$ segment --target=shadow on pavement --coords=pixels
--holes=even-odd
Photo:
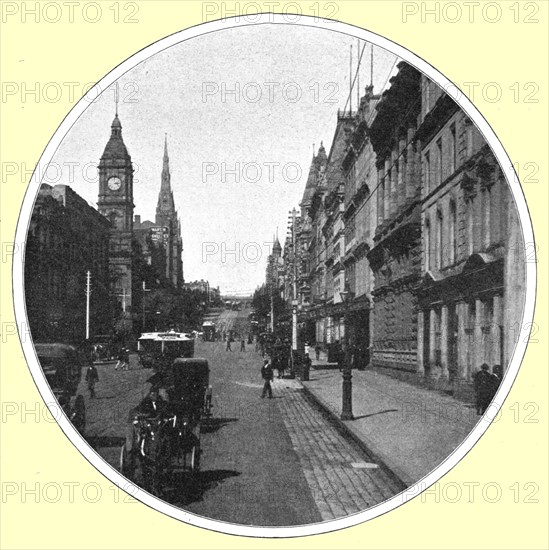
[[[170,481],[164,485],[161,498],[167,502],[178,505],[186,505],[201,500],[204,494],[208,491],[216,487],[225,480],[234,477],[241,475],[240,471],[220,469],[218,470],[209,470],[199,472],[193,475],[185,472],[180,472],[174,473]]]
[[[354,417],[354,420],[358,420],[360,419],[367,418],[378,415],[393,412],[399,412],[399,409],[388,409],[386,410],[380,411],[373,413],[357,416]]]
[[[211,418],[202,422],[201,429],[201,433],[212,433],[216,432],[225,426],[231,423],[240,420],[237,418]]]
[[[86,436],[85,438],[88,443],[95,449],[110,447],[121,447],[125,442],[125,438],[117,436]]]

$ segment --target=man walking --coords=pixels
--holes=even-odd
[[[99,378],[97,370],[95,366],[91,364],[86,371],[86,375],[85,379],[87,383],[90,394],[90,398],[95,398],[95,385]]]
[[[245,340],[244,336],[241,337],[240,348],[240,352],[245,352],[246,348],[245,347]]]
[[[492,395],[492,388],[493,384],[492,380],[492,376],[489,371],[489,366],[485,363],[481,365],[481,369],[475,373],[473,379],[476,398],[476,407],[478,415],[483,415],[491,401]]]
[[[273,379],[273,370],[270,363],[268,359],[265,359],[261,370],[261,374],[264,381],[264,384],[261,396],[263,399],[267,393],[269,398],[272,398],[272,393],[271,382]]]
[[[128,366],[129,355],[127,350],[125,348],[121,348],[117,357],[117,364],[115,365],[115,369],[116,371],[120,367],[121,370],[127,370]]]
[[[226,351],[231,351],[232,353],[231,342],[232,339],[230,335],[229,337],[227,337]]]

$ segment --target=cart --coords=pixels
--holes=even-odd
[[[151,387],[147,403],[147,397],[130,415],[130,425],[126,441],[121,450],[120,459],[120,469],[123,474],[135,483],[154,494],[160,495],[163,488],[176,473],[195,474],[200,470],[201,447],[201,425],[203,420],[209,418],[212,413],[212,390],[209,384],[209,367],[206,359],[194,358],[176,358],[169,367],[159,371],[149,379]],[[151,393],[157,401],[152,412],[150,405]]]
[[[151,368],[157,371],[164,369],[168,360],[168,366],[176,357],[193,357],[195,340],[190,334],[172,331],[167,332],[161,332],[143,333],[138,340],[138,353],[142,364],[144,368]]]

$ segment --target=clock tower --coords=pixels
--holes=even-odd
[[[99,212],[111,221],[111,230],[109,248],[109,264],[115,278],[114,285],[114,293],[125,313],[124,317],[131,320],[132,291],[132,258],[133,222],[133,169],[131,159],[122,138],[122,127],[117,112],[111,126],[111,135],[100,160],[98,168],[99,176],[99,194],[97,203]]]

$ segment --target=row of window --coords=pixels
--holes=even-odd
[[[484,251],[492,245],[497,245],[504,231],[505,217],[504,198],[502,194],[502,184],[482,188],[476,196],[461,203],[464,210],[465,230],[463,237],[464,246],[461,256],[459,252],[458,213],[455,200],[451,197],[446,206],[442,202],[434,206],[435,213],[427,211],[425,215],[424,230],[424,265],[426,270],[438,270],[452,265],[476,252]]]

